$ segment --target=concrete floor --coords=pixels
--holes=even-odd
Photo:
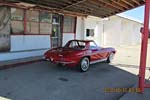
[[[133,46],[119,47],[115,49],[117,49],[117,53],[115,58],[112,64],[100,63],[99,63],[92,65],[89,71],[84,73],[79,72],[77,69],[73,68],[63,67],[57,66],[48,62],[44,62],[44,61],[34,63],[26,65],[22,65],[17,67],[4,70],[0,70],[0,100],[2,100],[3,97],[14,100],[149,100],[150,98],[150,89],[145,89],[145,90],[144,94],[135,93],[118,92],[110,93],[106,93],[105,90],[107,88],[136,88],[137,86],[138,80],[137,76],[138,72],[139,61],[140,47],[138,44],[137,46]],[[149,77],[150,73],[147,69],[146,77]],[[147,67],[149,63],[150,62],[148,62]]]
[[[89,71],[84,73],[79,72],[78,70],[74,68],[60,67],[54,65],[48,62],[41,61],[43,62],[40,62],[26,65],[22,65],[22,66],[0,71],[0,96],[8,98],[14,100],[117,100],[122,97],[125,93],[107,93],[103,90],[106,88],[111,88],[115,87],[122,88],[128,88],[134,86],[134,85],[137,81],[137,77],[136,76],[132,74],[115,67],[113,65],[109,65],[104,63],[100,63],[92,65]]]
[[[133,45],[135,46],[130,46],[116,47],[117,53],[116,53],[114,61],[112,62],[114,66],[115,66],[122,69],[127,71],[133,74],[138,75],[139,73],[140,56],[140,54],[141,46],[139,45]],[[147,80],[150,76],[150,70],[147,69],[150,69],[150,55],[149,57],[150,51],[150,44],[149,42],[148,48],[147,59],[146,78]]]

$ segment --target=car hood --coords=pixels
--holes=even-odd
[[[102,48],[105,50],[109,52],[114,51],[112,52],[116,52],[116,50],[115,49],[111,47],[106,47],[108,48]]]

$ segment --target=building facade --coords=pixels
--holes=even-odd
[[[85,25],[84,31],[85,29],[84,35],[84,39],[94,39],[100,47],[101,46],[116,46],[133,45],[140,44],[141,42],[141,35],[140,30],[143,25],[142,23],[134,20],[123,17],[116,15],[114,16],[113,16],[106,18],[103,19],[91,16],[87,17],[85,20],[84,27]],[[87,31],[88,29],[93,30],[94,35],[92,34],[87,34]]]
[[[90,16],[86,17],[76,16],[64,15],[50,12],[41,10],[31,10],[20,8],[5,6],[0,6],[0,57],[0,61],[2,61],[22,58],[36,56],[41,56],[46,50],[60,46],[64,46],[67,41],[73,39],[91,39],[95,40],[98,45],[101,46],[112,46],[127,45],[131,45],[140,43],[141,36],[140,35],[140,28],[142,25],[141,23],[117,16],[113,16],[108,18],[109,19],[103,19],[96,17]]]
[[[34,10],[29,10],[5,6],[1,6],[0,9],[0,14],[1,12],[0,19],[0,61],[9,60],[20,58],[43,55],[42,54],[50,48],[58,47],[63,45],[67,39],[74,39],[75,35],[76,28],[76,17],[74,16],[64,16],[59,14],[47,12],[46,11]]]

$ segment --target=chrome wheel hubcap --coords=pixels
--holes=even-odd
[[[84,58],[81,63],[81,67],[83,71],[86,71],[89,67],[89,62],[88,58]]]

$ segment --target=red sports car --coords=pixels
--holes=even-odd
[[[112,60],[116,52],[114,48],[106,48],[98,47],[94,41],[92,40],[69,40],[64,47],[53,48],[53,49],[47,51],[44,55],[44,59],[45,59],[53,63],[58,64],[70,66],[78,66],[79,69],[84,72],[88,70],[89,69],[89,65],[95,63],[103,61],[107,61],[105,62],[110,63]]]

